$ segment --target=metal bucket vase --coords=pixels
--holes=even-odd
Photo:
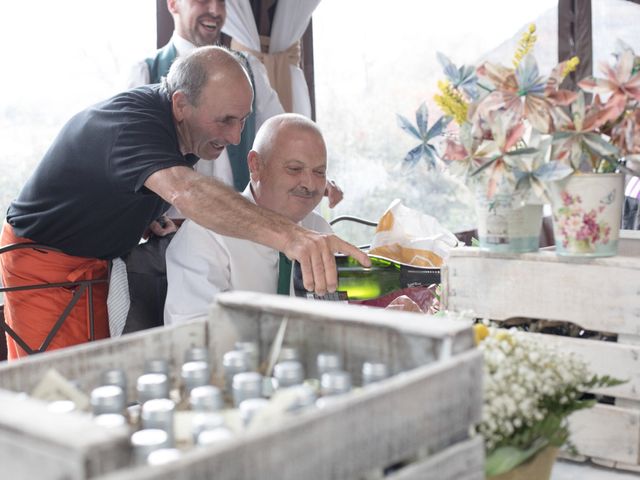
[[[478,232],[480,247],[489,251],[507,253],[520,253],[537,251],[539,246],[539,238],[541,229],[543,209],[542,205],[521,205],[519,201],[508,195],[498,195],[490,199],[480,195],[476,199],[476,207],[478,218]]]
[[[572,175],[550,185],[552,204],[554,232],[557,254],[566,256],[599,257],[616,255],[621,221],[624,190],[624,179],[621,173],[602,174],[598,173],[573,174]]]

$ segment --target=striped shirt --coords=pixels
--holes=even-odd
[[[640,200],[640,178],[635,176],[630,179],[627,185],[625,191],[625,196],[628,197],[638,199]]]

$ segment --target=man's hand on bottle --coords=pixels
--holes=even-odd
[[[332,234],[323,234],[300,228],[295,237],[287,246],[284,252],[290,260],[296,260],[300,263],[305,290],[312,291],[321,296],[329,292],[335,292],[337,285],[337,272],[334,254],[339,252],[353,257],[362,265],[366,267],[372,266],[367,254],[353,245]]]

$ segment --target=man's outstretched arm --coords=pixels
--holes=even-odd
[[[258,207],[245,199],[235,191],[215,179],[206,177],[186,167],[172,167],[155,172],[146,179],[145,186],[179,209],[187,217],[199,224],[220,234],[246,239],[268,246],[284,253],[289,259],[298,261],[301,265],[305,288],[320,295],[335,291],[337,284],[337,274],[334,254],[338,252],[352,256],[364,266],[371,266],[367,255],[356,247],[332,234],[322,234],[308,230],[269,210]]]

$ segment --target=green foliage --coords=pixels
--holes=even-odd
[[[508,446],[500,447],[494,450],[485,460],[485,476],[491,476],[498,475],[509,471],[521,464],[527,461],[548,445],[542,439],[525,449],[521,449],[516,447]]]
[[[547,446],[561,448],[569,441],[568,417],[576,411],[592,407],[596,401],[585,396],[585,392],[618,385],[625,382],[609,376],[597,376],[589,373],[586,364],[567,352],[561,352],[539,339],[535,339],[522,332],[491,328],[480,344],[485,356],[485,393],[483,419],[477,430],[484,435],[487,450],[486,475],[497,475],[508,471],[532,457]]]

